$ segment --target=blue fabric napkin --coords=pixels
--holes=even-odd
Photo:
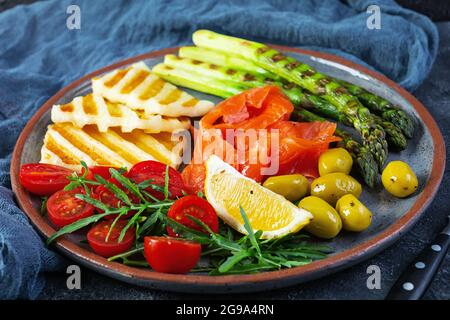
[[[425,17],[400,7],[391,0],[376,1],[372,0],[355,1],[319,0],[291,1],[274,0],[270,1],[252,0],[156,1],[86,1],[67,0],[39,2],[29,6],[19,6],[0,14],[0,130],[2,137],[0,148],[0,184],[5,187],[0,187],[0,298],[36,298],[43,286],[43,272],[62,268],[64,264],[59,256],[47,249],[24,215],[15,205],[10,190],[9,165],[11,153],[21,129],[39,106],[59,89],[85,74],[122,59],[157,49],[190,43],[192,32],[201,28],[261,41],[300,47],[308,47],[331,52],[370,66],[391,78],[407,89],[414,90],[428,74],[437,52],[438,44],[438,33],[431,21]],[[370,4],[378,4],[381,10],[381,29],[370,30],[365,25],[370,14],[365,11]],[[67,8],[72,4],[80,6],[81,24],[79,30],[68,30],[66,22],[68,17]]]

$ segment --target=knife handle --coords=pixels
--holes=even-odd
[[[386,298],[388,300],[419,300],[425,292],[431,282],[445,255],[450,245],[450,236],[444,233],[440,233],[431,244],[427,246],[405,270],[389,292]]]

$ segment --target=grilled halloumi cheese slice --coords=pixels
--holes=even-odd
[[[130,132],[136,129],[142,129],[149,133],[170,132],[190,128],[190,121],[188,117],[173,118],[157,115],[145,115],[144,111],[133,110],[121,104],[113,103],[96,94],[88,94],[88,95],[74,98],[70,103],[59,105],[53,105],[51,113],[51,118],[54,123],[70,122],[81,128],[87,125],[95,124],[100,132],[105,132],[111,127],[120,127],[123,132]]]
[[[156,160],[176,168],[178,167],[182,160],[182,153],[187,143],[187,139],[180,139],[173,141],[171,133],[165,133],[151,134],[145,133],[141,130],[135,130],[130,133],[123,133],[116,129],[109,129],[105,132],[100,132],[94,125],[88,125],[80,128],[70,123],[56,123],[58,124],[49,125],[44,140],[44,144],[41,150],[41,163],[45,163],[59,165],[74,170],[81,170],[80,163],[82,159],[88,166],[100,165],[130,168],[134,164],[146,160]]]
[[[113,102],[123,104],[133,109],[144,110],[146,115],[151,115],[156,114],[173,117],[184,116],[195,117],[202,116],[215,106],[212,102],[205,100],[199,100],[169,83],[163,80],[151,72],[144,62],[139,62],[127,68],[116,70],[98,78],[92,78],[92,88],[94,93],[100,95]]]

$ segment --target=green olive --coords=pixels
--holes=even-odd
[[[337,203],[336,208],[342,220],[343,228],[348,231],[360,232],[368,228],[371,223],[372,215],[369,209],[363,204],[352,194],[347,194],[340,198]]]
[[[274,192],[283,196],[288,200],[295,201],[306,196],[309,192],[309,183],[307,179],[303,175],[299,174],[294,174],[290,175],[286,175],[274,176],[267,179],[263,184],[263,186]]]
[[[334,148],[328,150],[321,155],[319,159],[318,165],[320,176],[330,173],[339,172],[349,174],[353,164],[353,160],[351,156],[348,151],[342,148]]]
[[[346,174],[342,173],[329,173],[314,180],[311,185],[311,195],[319,197],[327,201],[330,205],[334,206],[339,198],[346,194],[352,194],[359,198],[362,191],[362,188],[360,183],[352,177]]]
[[[397,197],[402,198],[406,197],[410,195],[416,191],[418,187],[418,180],[415,174],[408,164],[404,162],[400,161],[391,161],[382,172],[382,183],[384,187],[388,192]]]
[[[326,202],[320,198],[313,196],[308,196],[300,201],[298,206],[310,212],[313,216],[312,220],[305,228],[305,230],[314,235],[318,237],[326,239],[330,239],[336,236],[340,231],[342,227],[342,223],[341,219],[335,209]]]

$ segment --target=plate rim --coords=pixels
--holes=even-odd
[[[356,246],[322,260],[315,261],[307,265],[293,268],[245,275],[234,275],[214,276],[190,274],[186,275],[178,275],[155,272],[148,269],[141,269],[127,266],[117,262],[110,262],[105,259],[67,239],[61,238],[56,240],[54,246],[59,251],[80,263],[99,272],[129,283],[160,289],[182,292],[204,292],[214,293],[247,292],[259,291],[270,288],[278,288],[316,279],[354,265],[373,256],[391,245],[412,227],[432,201],[441,183],[445,169],[446,153],[444,139],[436,122],[426,108],[411,94],[394,82],[383,75],[358,64],[332,54],[303,49],[277,45],[271,45],[281,51],[298,53],[324,59],[343,65],[368,75],[382,82],[395,91],[413,106],[419,117],[430,133],[433,142],[434,154],[431,172],[428,180],[422,191],[410,209],[399,219],[379,234]],[[74,81],[60,90],[43,104],[25,125],[15,145],[11,160],[10,172],[12,189],[19,205],[31,221],[33,225],[41,235],[47,238],[56,231],[33,206],[29,193],[19,184],[18,177],[21,156],[26,139],[32,132],[35,125],[45,112],[59,99],[71,90],[76,88],[96,75],[116,69],[126,65],[146,59],[159,57],[166,54],[175,53],[180,47],[172,47],[146,53],[122,60],[94,71]]]

